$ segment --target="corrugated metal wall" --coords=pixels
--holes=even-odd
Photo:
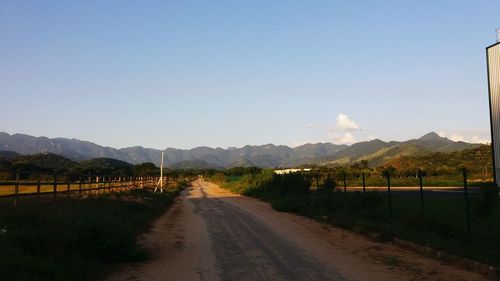
[[[500,44],[497,44],[487,48],[488,72],[490,101],[492,138],[494,153],[495,178],[498,186],[500,183]]]

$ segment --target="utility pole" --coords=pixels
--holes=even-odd
[[[157,184],[156,189],[155,187],[154,192],[156,192],[159,187],[161,193],[163,193],[163,170],[164,156],[164,152],[163,150],[161,156],[160,173],[160,177]]]

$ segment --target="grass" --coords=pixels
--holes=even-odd
[[[21,198],[17,207],[12,207],[12,200],[3,198],[0,202],[0,269],[0,280],[98,280],[104,277],[114,265],[121,262],[139,261],[148,260],[148,253],[137,245],[135,238],[149,228],[150,223],[168,207],[181,189],[177,188],[161,194],[155,194],[148,190],[140,189],[88,197],[84,199],[65,198],[49,199]]]
[[[425,212],[421,211],[419,195],[409,196],[403,193],[392,193],[392,216],[389,215],[389,207],[387,197],[387,192],[368,192],[364,195],[360,192],[350,192],[346,194],[338,190],[330,193],[310,192],[308,194],[278,193],[279,186],[272,186],[271,182],[264,185],[255,184],[255,180],[247,178],[249,176],[237,177],[229,177],[223,182],[219,182],[221,186],[232,191],[259,198],[271,203],[273,208],[280,211],[291,212],[359,232],[381,242],[390,241],[396,237],[428,246],[454,254],[499,267],[500,262],[500,206],[495,201],[490,216],[481,216],[481,207],[485,203],[476,195],[470,195],[470,207],[471,231],[467,232],[466,225],[465,197],[456,195],[424,193],[424,202]]]
[[[497,239],[500,235],[500,206],[495,206],[489,218],[481,218],[475,215],[475,206],[470,206],[470,215],[471,231],[467,232],[466,221],[465,200],[461,197],[451,197],[441,196],[425,199],[425,213],[420,212],[420,201],[416,198],[407,198],[395,197],[393,201],[393,217],[380,220],[381,224],[391,228],[394,235],[398,237],[452,253],[492,265],[500,266],[500,243]],[[387,213],[387,206],[386,202],[375,211],[382,217]],[[471,205],[478,204],[478,198],[471,198]]]
[[[423,187],[463,187],[463,181],[460,175],[458,175],[452,178],[440,177],[423,177]],[[396,177],[391,179],[391,186],[400,187],[419,187],[419,182],[418,178],[414,177]],[[365,181],[366,186],[373,187],[387,187],[387,179],[383,178],[369,178],[367,177]],[[476,180],[474,181],[469,181],[469,185],[477,187],[484,186],[490,186],[494,183],[490,180]],[[362,186],[362,179],[350,179],[346,181],[348,187],[358,187]],[[338,181],[343,187],[342,179]]]

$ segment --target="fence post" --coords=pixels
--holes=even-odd
[[[418,173],[419,182],[420,190],[421,211],[423,215],[424,213],[424,202],[423,185],[422,172],[419,168]]]
[[[67,182],[68,180],[67,185],[67,191],[66,189],[67,197],[71,196],[70,195],[70,187],[71,189],[70,184],[70,179],[68,175]]]
[[[15,194],[13,195],[15,195],[14,202],[14,207],[16,207],[18,202],[19,188],[20,174],[18,169],[16,172],[16,177],[15,192],[14,190]]]
[[[82,178],[80,175],[79,180],[79,188],[78,186],[79,190],[79,195],[81,198],[82,192]]]
[[[467,172],[466,168],[463,168],[463,175],[464,193],[465,204],[466,218],[466,223],[467,231],[470,232],[471,228],[470,222],[469,209],[468,191],[467,180]]]
[[[57,174],[54,173],[53,178],[53,195],[55,198],[57,191]]]
[[[100,177],[98,176],[96,176],[96,194],[99,194],[100,188],[100,182],[99,184]]]
[[[390,177],[390,173],[387,173],[387,178],[388,194],[389,211],[389,216],[392,217],[392,205],[391,190]]]
[[[38,178],[37,185],[37,197],[40,197],[41,187],[41,180],[42,179]]]
[[[362,172],[362,178],[363,194],[367,193],[366,192],[366,188],[365,179],[365,174],[366,173]]]
[[[347,194],[346,178],[346,174],[344,171],[343,176],[344,192],[345,197]]]
[[[91,187],[92,187],[91,183],[92,179],[91,176],[91,172],[89,172],[88,177],[89,188],[88,189],[88,193],[86,192],[85,194],[90,194],[91,192]]]

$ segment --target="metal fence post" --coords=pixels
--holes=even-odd
[[[389,216],[392,217],[392,203],[391,192],[390,175],[391,174],[387,173],[387,178],[388,194],[389,211]]]
[[[418,172],[418,182],[420,186],[420,209],[422,213],[423,215],[425,210],[424,207],[424,185],[422,179],[422,170],[419,169]]]
[[[20,174],[18,169],[16,172],[16,179],[15,190],[14,207],[16,207],[18,202],[19,188]]]
[[[347,195],[347,191],[346,178],[346,174],[344,171],[343,175],[343,179],[344,191],[344,195]]]
[[[462,173],[463,171],[463,175],[464,193],[465,204],[466,218],[466,223],[467,231],[470,232],[471,228],[470,222],[469,207],[468,193],[467,178],[467,172],[466,168],[463,168]]]
[[[362,172],[362,178],[363,194],[367,193],[366,192],[366,187],[365,178],[365,174],[366,173]]]
[[[420,190],[421,211],[423,215],[424,213],[424,202],[423,185],[422,172],[419,168],[418,173],[419,182]]]

